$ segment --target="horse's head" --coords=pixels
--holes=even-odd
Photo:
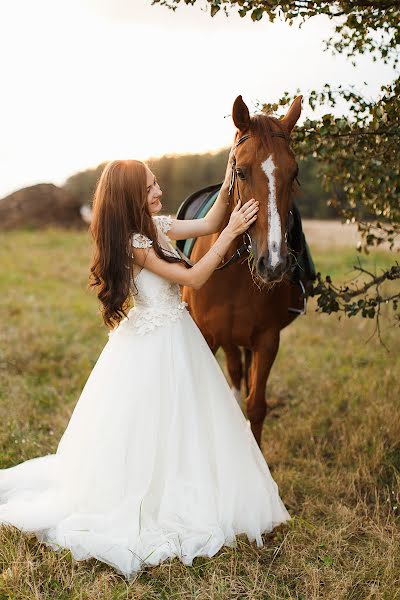
[[[255,265],[257,275],[265,282],[280,281],[289,268],[290,264],[288,253],[287,239],[294,181],[298,173],[298,169],[295,157],[289,145],[290,134],[301,113],[301,96],[295,99],[285,116],[279,120],[261,113],[250,117],[249,111],[241,96],[238,96],[234,102],[232,115],[236,128],[233,173],[231,192],[236,198],[240,197],[242,204],[253,197],[260,202],[257,221],[247,230],[251,238]]]

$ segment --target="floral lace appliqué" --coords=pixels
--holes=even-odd
[[[161,231],[166,234],[171,228],[172,224],[172,220],[173,220],[171,215],[160,215],[153,217],[156,223]]]
[[[153,241],[143,234],[139,233],[135,233],[132,237],[132,246],[136,248],[148,248],[152,246],[153,242]]]
[[[118,326],[109,333],[109,337],[125,332],[129,334],[143,335],[151,331],[172,321],[176,321],[182,317],[188,305],[181,297],[179,284],[168,281],[152,273],[143,269],[134,279],[138,292],[134,297],[134,307],[130,309],[127,316],[120,322]]]
[[[168,307],[149,308],[140,306],[134,307],[128,312],[128,316],[121,320],[118,326],[107,334],[110,339],[117,334],[126,333],[133,333],[136,335],[143,335],[155,329],[172,321],[176,321],[182,317],[187,304],[185,301],[181,301],[174,306]]]

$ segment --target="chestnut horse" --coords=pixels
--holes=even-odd
[[[287,274],[290,267],[290,250],[287,245],[287,223],[292,204],[292,192],[298,169],[295,157],[289,145],[290,134],[301,113],[301,96],[295,99],[284,118],[278,119],[262,114],[251,117],[242,97],[238,96],[234,102],[232,116],[236,129],[231,195],[226,192],[227,211],[221,230],[226,226],[239,196],[242,204],[253,197],[260,202],[257,220],[248,229],[253,257],[253,270],[249,268],[248,260],[243,259],[222,270],[216,271],[198,291],[184,286],[182,298],[188,303],[190,312],[213,352],[222,347],[226,355],[228,371],[236,397],[240,396],[241,384],[244,374],[247,394],[246,410],[253,434],[260,446],[263,423],[267,409],[265,395],[267,380],[279,348],[280,331],[294,320],[299,313],[289,311],[289,307],[300,306],[303,298],[300,288],[289,281]],[[190,258],[196,262],[207,252],[218,237],[219,233],[197,238]],[[225,259],[233,255],[242,242],[238,237],[227,252]],[[241,347],[245,349],[246,365],[242,364]]]

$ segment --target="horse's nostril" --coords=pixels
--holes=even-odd
[[[258,261],[257,264],[257,268],[259,272],[259,273],[264,274],[266,267],[266,260],[264,256],[261,256]]]
[[[277,273],[278,271],[281,275],[282,274],[287,270],[288,264],[288,258],[287,256],[283,256],[277,266]]]

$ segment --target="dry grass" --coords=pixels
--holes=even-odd
[[[333,250],[347,248],[355,248],[360,236],[355,223],[343,223],[339,220],[331,220],[303,219],[303,228],[308,242],[314,249],[323,250]],[[379,248],[389,250],[389,244],[382,244]]]
[[[185,567],[177,560],[144,571],[129,585],[111,568],[95,560],[80,562],[73,561],[68,551],[58,553],[11,527],[0,527],[0,600],[187,599],[269,599],[393,600],[400,598],[399,505],[400,460],[399,405],[400,342],[388,314],[384,314],[383,337],[392,351],[388,354],[375,337],[366,345],[373,323],[361,319],[341,320],[316,313],[314,303],[310,302],[307,316],[301,317],[282,333],[281,347],[267,389],[269,412],[263,435],[263,449],[293,520],[266,537],[264,547],[260,549],[240,538],[236,548],[223,548],[213,559],[197,558],[192,567]],[[54,451],[83,385],[107,338],[97,313],[95,300],[85,289],[89,256],[87,235],[50,230],[44,233],[17,232],[4,235],[1,252],[0,288],[2,293],[0,342],[0,467],[10,466],[28,458]],[[335,251],[313,246],[317,269],[347,278],[356,255],[349,248]],[[382,251],[377,257],[377,268],[392,258]],[[369,257],[369,268],[375,259]]]

